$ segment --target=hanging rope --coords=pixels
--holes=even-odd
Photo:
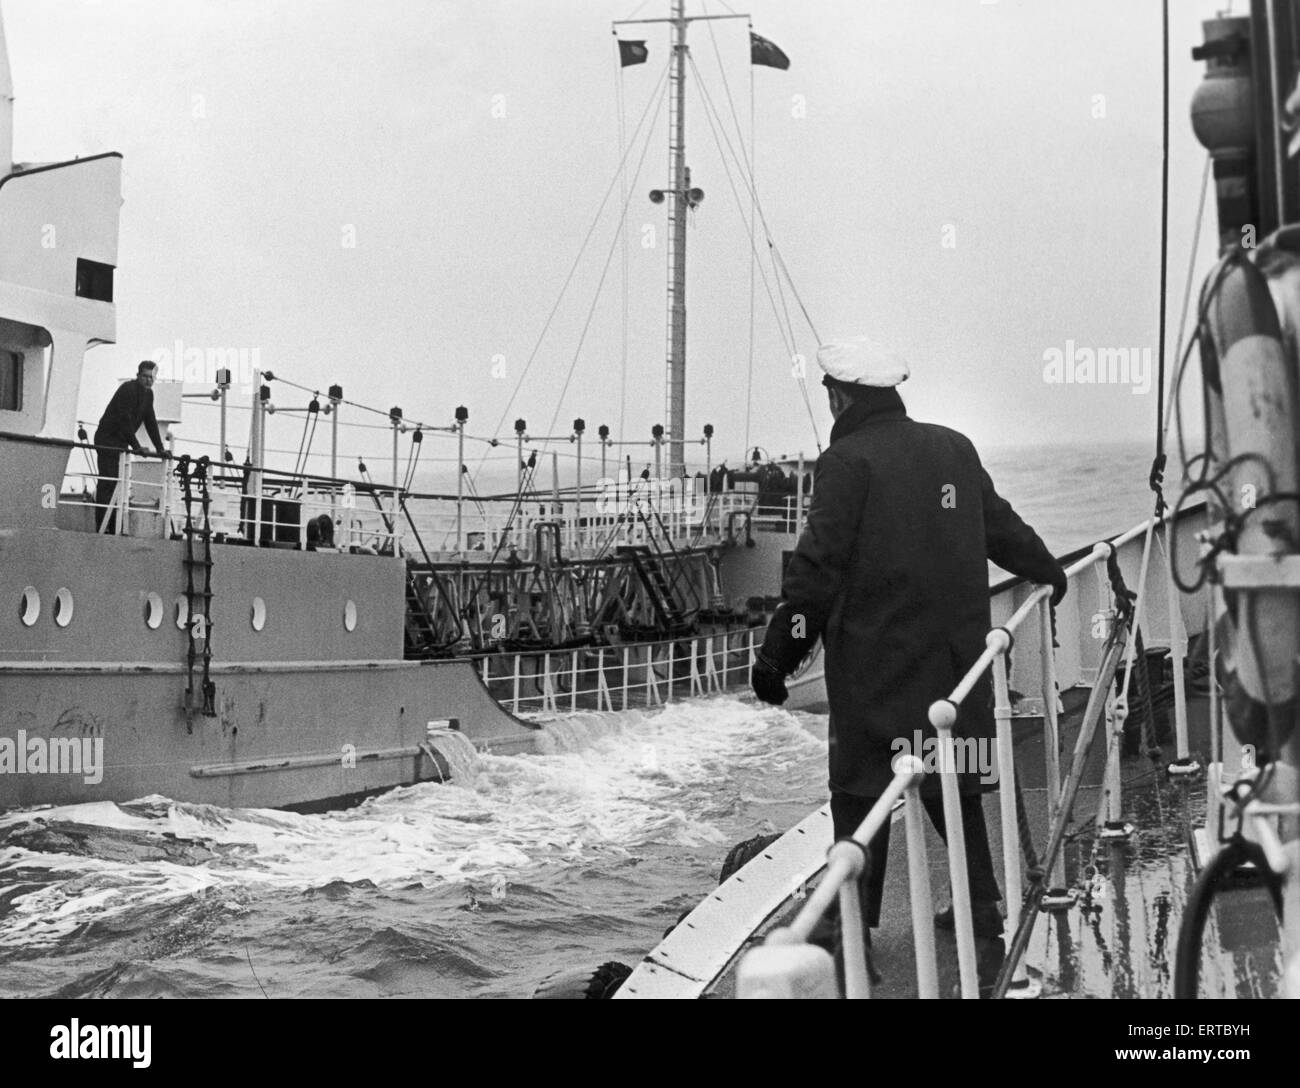
[[[402,491],[410,491],[422,448],[423,434],[421,429],[417,426],[411,437],[411,446],[408,452],[408,461],[402,487]]]
[[[1162,485],[1166,463],[1164,414],[1166,319],[1168,255],[1170,118],[1170,87],[1169,0],[1162,0],[1162,168],[1158,352],[1156,450],[1149,476],[1149,486],[1155,494],[1155,517],[1162,517],[1166,508]]]
[[[1025,863],[1025,879],[1031,883],[1044,879],[1045,874],[1040,864],[1032,838],[1032,834],[1026,809],[1018,770],[1013,773],[1016,814],[1020,846]]]
[[[314,396],[307,409],[307,415],[304,421],[303,433],[294,463],[293,476],[298,477],[305,475],[307,470],[307,459],[310,455],[311,444],[314,438],[317,421],[319,417],[319,402]]]

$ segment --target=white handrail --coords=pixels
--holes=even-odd
[[[1013,933],[1020,927],[1021,871],[1007,656],[1013,635],[1031,614],[1036,613],[1043,666],[1044,727],[1046,731],[1049,817],[1054,826],[1061,817],[1054,658],[1049,603],[1052,587],[1035,586],[1005,623],[987,633],[985,649],[949,694],[931,705],[928,718],[938,734],[940,775],[962,998],[979,996],[975,941],[953,732],[958,709],[987,669],[992,669],[1004,866],[1008,920]],[[866,997],[870,993],[857,883],[864,866],[863,848],[881,830],[899,796],[907,797],[909,878],[919,993],[923,997],[937,996],[937,974],[934,961],[929,875],[919,814],[920,762],[911,756],[895,761],[895,777],[850,840],[831,847],[825,876],[791,924],[770,934],[765,946],[804,944],[834,899],[839,896],[843,939],[846,997]],[[1068,582],[1113,557],[1119,547],[1146,533],[1138,593],[1138,611],[1144,594],[1151,542],[1159,519],[1152,517],[1109,541],[1099,542],[1064,570]],[[1017,958],[1011,981],[1025,997],[1033,992],[1023,963]],[[1053,860],[1052,876],[1061,871]],[[791,971],[807,969],[806,961]],[[1130,674],[1134,650],[1129,651]]]

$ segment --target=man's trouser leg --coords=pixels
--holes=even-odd
[[[961,796],[961,810],[966,850],[967,872],[970,887],[974,930],[977,937],[997,937],[1003,934],[1003,921],[996,902],[1001,898],[991,854],[981,795],[971,794]],[[933,824],[946,843],[947,839],[941,795],[923,796],[923,802]]]
[[[889,821],[886,822],[866,850],[867,866],[858,883],[864,926],[871,928],[878,927],[889,844]],[[834,840],[851,837],[866,817],[878,798],[860,797],[832,790],[831,805]]]
[[[96,490],[96,527],[97,531],[103,526],[105,517],[111,515],[110,505],[117,487],[121,453],[121,449],[100,447],[97,451],[98,479]],[[115,517],[109,523],[107,531],[111,533],[115,530]]]

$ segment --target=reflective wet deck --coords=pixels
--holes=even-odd
[[[1180,919],[1196,876],[1191,839],[1193,829],[1205,823],[1205,777],[1169,778],[1164,770],[1175,754],[1172,740],[1162,745],[1163,756],[1158,762],[1140,754],[1122,756],[1123,816],[1136,829],[1128,840],[1102,840],[1097,833],[1097,814],[1102,800],[1103,736],[1096,736],[1064,849],[1065,883],[1079,894],[1076,907],[1062,913],[1039,912],[1025,958],[1030,974],[1041,983],[1041,997],[1120,998],[1171,998]],[[1200,977],[1202,997],[1275,997],[1281,968],[1279,930],[1265,889],[1248,884],[1217,894],[1205,929]],[[915,958],[907,886],[906,842],[900,828],[892,835],[880,929],[872,934],[875,962],[884,979],[872,996],[886,998],[916,997]],[[1047,805],[1041,724],[1036,719],[1016,721],[1014,733],[1016,762],[1036,850],[1046,847]],[[1188,696],[1190,752],[1204,765],[1210,749],[1207,698]],[[1078,731],[1087,691],[1066,692],[1062,729],[1063,775]],[[937,940],[941,995],[955,995],[958,980],[954,935],[939,930]],[[929,860],[937,909],[947,903],[947,855],[940,838],[928,827]],[[1000,885],[1002,881],[1001,825],[996,794],[983,802]],[[730,973],[712,994],[729,997],[735,988]]]

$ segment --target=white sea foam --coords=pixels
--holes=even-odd
[[[727,837],[716,824],[721,781],[741,800],[747,785],[778,796],[780,775],[803,767],[804,781],[790,785],[791,801],[822,771],[825,747],[791,714],[730,697],[674,703],[660,710],[562,716],[548,723],[540,755],[457,757],[461,773],[448,785],[427,784],[395,790],[350,811],[310,816],[271,810],[234,810],[148,798],[125,806],[103,803],[13,812],[0,819],[0,882],[33,878],[39,887],[16,897],[0,920],[0,946],[54,942],[85,923],[214,889],[305,888],[366,880],[381,886],[511,879],[539,865],[580,865],[597,855],[630,854],[649,844],[689,847],[723,845]],[[71,823],[104,831],[113,848],[88,856],[28,849],[14,840],[39,822],[50,827]],[[171,857],[159,860],[154,845],[167,842]]]

